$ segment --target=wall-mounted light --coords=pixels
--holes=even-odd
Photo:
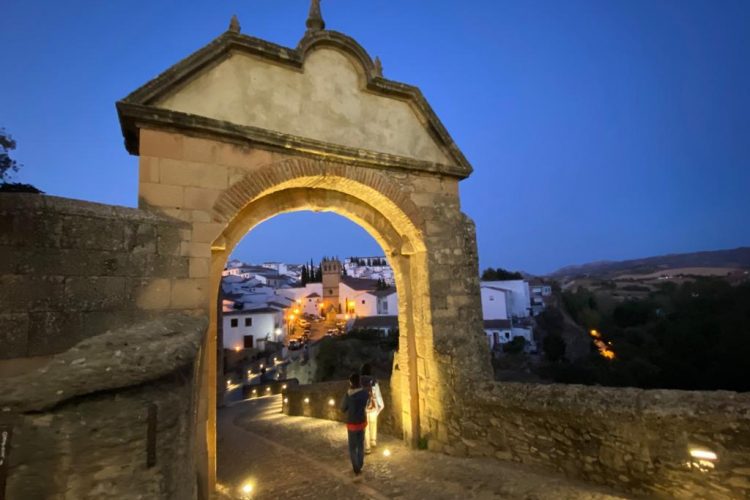
[[[304,403],[309,404],[310,400],[309,401],[309,397],[305,397],[304,399]]]
[[[690,455],[694,458],[709,460],[717,460],[718,458],[717,454],[709,450],[703,449],[693,448],[695,449],[690,449]]]

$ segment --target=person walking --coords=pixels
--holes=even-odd
[[[341,411],[346,413],[346,423],[348,434],[348,444],[350,457],[354,473],[359,474],[363,468],[364,462],[365,430],[367,426],[366,407],[368,403],[369,396],[369,392],[362,387],[359,373],[353,373],[349,379],[350,386],[341,404]]]
[[[361,369],[361,385],[369,394],[369,400],[366,408],[367,424],[365,431],[365,454],[371,453],[372,449],[377,446],[377,422],[379,413],[383,410],[384,404],[379,384],[376,379],[372,376],[372,369],[370,363],[365,363]]]

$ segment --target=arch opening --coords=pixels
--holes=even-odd
[[[399,414],[403,439],[412,446],[416,446],[420,437],[420,426],[425,426],[421,419],[425,402],[420,396],[419,385],[429,377],[436,378],[438,373],[425,373],[424,357],[432,343],[432,339],[427,269],[427,254],[422,234],[409,216],[392,199],[376,189],[348,178],[331,175],[306,176],[302,175],[275,183],[248,196],[247,179],[237,183],[239,189],[230,188],[226,197],[217,200],[214,213],[227,220],[224,228],[211,245],[211,259],[209,297],[217,297],[225,264],[241,239],[261,223],[278,215],[303,211],[336,213],[363,228],[382,248],[392,268],[398,297],[399,350],[394,354],[395,366],[391,378],[391,404]],[[207,436],[210,469],[216,471],[216,423],[215,405],[209,405]],[[212,300],[210,306],[209,352],[216,352],[217,342],[218,301]],[[209,375],[217,379],[216,356],[209,360]],[[236,194],[244,190],[244,201]],[[231,206],[238,207],[231,216]],[[218,386],[209,380],[209,386]]]

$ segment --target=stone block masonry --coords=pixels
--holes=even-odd
[[[297,385],[291,384],[283,392],[283,402],[282,411],[287,415],[303,416],[336,421],[345,422],[345,416],[340,410],[340,404],[349,386],[348,381],[332,381],[305,385]],[[394,406],[390,385],[387,381],[379,381],[385,406],[378,419],[378,431],[392,436],[401,437],[400,409]]]
[[[197,454],[195,409],[197,404],[196,363],[206,326],[205,320],[181,315],[166,315],[159,319],[120,328],[83,341],[65,352],[51,357],[47,364],[33,372],[0,379],[0,427],[12,431],[12,439],[7,454],[7,482],[4,499],[40,499],[163,498],[186,499],[196,498]]]
[[[657,498],[750,498],[750,395],[723,391],[707,392],[591,387],[572,385],[540,385],[513,383],[480,383],[465,404],[460,421],[461,440],[443,448],[445,452],[455,455],[492,457],[548,467],[571,476],[618,489]]]
[[[0,360],[33,356],[45,356],[61,352],[80,341],[121,325],[155,316],[160,311],[193,310],[193,304],[182,296],[197,289],[190,280],[190,256],[182,255],[180,231],[190,230],[188,224],[160,215],[135,209],[34,194],[7,193],[0,195],[0,344]],[[188,292],[181,292],[189,282]]]

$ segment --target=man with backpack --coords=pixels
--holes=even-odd
[[[349,377],[350,387],[341,404],[341,410],[347,414],[346,422],[348,434],[348,444],[350,457],[354,473],[358,475],[361,471],[364,463],[365,430],[367,426],[366,407],[368,403],[369,396],[369,392],[362,387],[359,373],[354,373]]]
[[[361,382],[362,386],[368,393],[369,398],[366,409],[367,421],[367,425],[365,431],[365,454],[371,453],[372,448],[377,446],[377,421],[379,413],[383,410],[384,404],[378,381],[372,375],[372,369],[370,363],[365,363],[361,369]]]

